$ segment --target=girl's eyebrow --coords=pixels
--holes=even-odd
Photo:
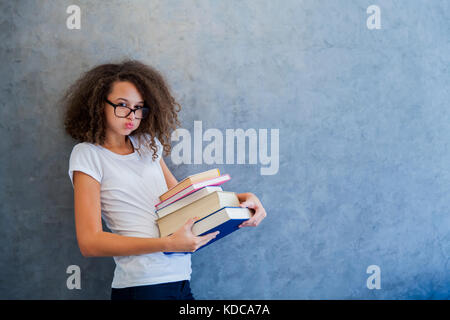
[[[119,100],[119,99],[129,102],[127,99],[123,98],[118,98],[115,100]],[[144,101],[139,101],[141,102],[137,102],[140,103],[144,103]]]

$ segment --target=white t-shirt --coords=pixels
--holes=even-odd
[[[132,154],[120,155],[101,146],[86,142],[76,144],[73,148],[70,158],[68,171],[73,187],[73,170],[82,171],[101,183],[101,215],[107,227],[114,233],[126,236],[158,238],[160,234],[156,221],[157,217],[154,206],[159,202],[159,195],[168,190],[162,169],[159,162],[162,155],[162,146],[159,140],[155,137],[158,148],[157,152],[158,158],[153,162],[152,157],[153,151],[140,144],[140,156],[136,150]],[[185,280],[190,280],[191,272],[191,254],[179,253],[167,255],[162,252],[157,252],[142,255],[114,257],[116,265],[112,286],[116,288],[163,283]],[[134,137],[130,135],[130,139],[135,149],[139,147],[139,141]]]

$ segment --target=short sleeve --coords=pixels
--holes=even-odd
[[[95,151],[92,147],[85,143],[80,143],[75,145],[70,156],[68,173],[71,180],[73,187],[73,171],[81,171],[89,175],[99,182],[101,183],[102,177],[102,172],[100,160],[98,156]]]

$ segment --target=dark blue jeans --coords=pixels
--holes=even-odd
[[[195,300],[190,287],[190,283],[187,279],[183,281],[181,281],[150,285],[137,286],[124,288],[111,288],[111,300]]]

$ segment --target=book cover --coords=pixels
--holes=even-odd
[[[197,190],[192,193],[173,202],[168,205],[161,208],[162,209],[157,209],[155,213],[156,213],[159,219],[187,205],[195,201],[204,197],[213,192],[218,191],[224,191],[220,186],[206,186]]]
[[[220,176],[220,172],[218,168],[214,169],[213,169],[192,175],[191,175],[187,177],[177,184],[159,196],[161,202],[166,200],[175,194],[184,189],[190,185],[201,182],[205,180],[209,180],[217,177]]]
[[[168,235],[174,232],[184,225],[189,218],[198,217],[201,219],[224,207],[235,206],[239,206],[240,202],[235,192],[221,191],[215,191],[202,198],[191,203],[182,208],[175,211],[161,218],[156,221],[160,232],[160,236],[163,237]]]
[[[193,184],[181,190],[167,199],[155,205],[155,208],[158,210],[194,192],[206,186],[218,186],[231,179],[231,177],[227,174],[218,177]]]

